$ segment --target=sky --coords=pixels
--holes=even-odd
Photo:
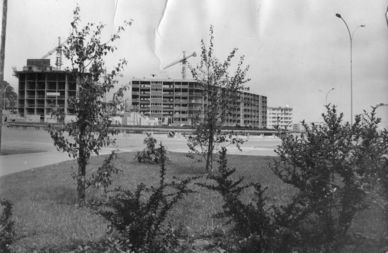
[[[163,67],[182,57],[182,51],[199,53],[201,39],[208,41],[209,25],[214,26],[216,56],[221,60],[225,59],[230,51],[235,47],[239,49],[238,55],[245,55],[245,63],[250,66],[248,74],[251,80],[247,85],[253,93],[268,96],[268,106],[289,106],[293,108],[294,122],[305,120],[309,122],[321,121],[321,116],[326,102],[337,105],[339,110],[344,113],[344,120],[350,120],[350,39],[344,24],[334,13],[340,13],[348,24],[353,35],[353,98],[354,114],[358,114],[379,103],[388,103],[388,29],[384,14],[388,5],[388,0],[328,0],[322,1],[312,0],[113,0],[8,0],[8,9],[5,69],[5,79],[17,89],[17,79],[13,75],[12,66],[20,70],[26,63],[26,58],[40,58],[57,45],[58,35],[64,40],[70,32],[70,24],[76,4],[80,5],[82,23],[93,22],[106,24],[105,36],[109,36],[126,20],[133,20],[132,26],[128,27],[116,44],[119,50],[107,58],[107,66],[113,66],[120,58],[125,58],[129,61],[119,82],[126,84],[133,78],[168,78],[181,79],[181,65],[175,65],[163,71]],[[378,116],[382,117],[383,125],[388,128],[388,106],[378,108]],[[194,66],[199,61],[199,57],[189,59],[190,64]],[[53,65],[55,61],[55,53],[50,58]]]

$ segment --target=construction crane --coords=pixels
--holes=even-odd
[[[182,63],[182,78],[183,80],[186,79],[186,70],[187,60],[192,57],[196,57],[197,56],[196,52],[194,52],[190,55],[186,56],[185,51],[183,51],[183,58],[180,59],[164,67],[163,69],[166,69],[179,63]]]
[[[67,41],[66,39],[62,44],[61,41],[61,37],[58,37],[58,45],[54,48],[48,52],[43,56],[42,55],[41,59],[44,59],[50,56],[55,52],[56,52],[56,60],[55,65],[58,70],[60,70],[62,65],[62,54],[63,52],[62,47]]]

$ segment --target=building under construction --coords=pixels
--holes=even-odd
[[[191,125],[193,117],[200,113],[205,102],[203,98],[203,87],[198,83],[194,81],[184,80],[132,80],[132,110],[140,113],[148,117],[157,118],[165,124],[182,125]],[[230,112],[225,121],[225,126],[240,126],[262,128],[266,128],[267,112],[267,97],[247,92],[240,91],[234,108]]]
[[[47,122],[52,120],[56,122],[56,119],[52,117],[52,113],[56,110],[63,110],[68,115],[73,114],[72,110],[68,106],[68,99],[71,97],[75,97],[77,88],[76,81],[68,71],[60,70],[54,67],[50,66],[50,59],[27,59],[27,65],[20,71],[14,71],[19,80],[18,91],[18,111],[20,116],[24,117],[28,120],[35,121]]]
[[[73,110],[69,108],[68,99],[77,95],[77,86],[76,81],[69,71],[61,70],[59,66],[51,67],[49,59],[27,59],[27,65],[20,71],[14,71],[19,80],[18,95],[18,109],[19,115],[29,121],[54,122],[58,120],[53,116],[53,112],[60,110],[65,113],[65,118],[72,118]],[[132,89],[132,111],[133,111],[151,119],[157,118],[161,124],[186,125],[190,125],[194,117],[202,112],[205,102],[203,96],[203,87],[198,83],[194,81],[184,80],[133,80],[131,85]],[[265,128],[267,125],[267,97],[247,92],[239,91],[238,98],[227,117],[226,116],[225,126],[244,126],[260,128]],[[143,122],[137,124],[144,124],[144,119]]]

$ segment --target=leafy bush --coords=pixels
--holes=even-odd
[[[229,247],[230,252],[339,252],[349,243],[353,235],[349,231],[356,214],[367,206],[366,195],[382,188],[382,195],[386,198],[386,181],[388,168],[386,156],[388,152],[387,131],[378,131],[377,127],[380,120],[375,117],[375,107],[371,113],[357,116],[353,125],[342,123],[342,114],[337,114],[335,107],[327,106],[327,113],[323,115],[324,124],[318,125],[308,125],[304,123],[305,133],[298,137],[284,132],[279,134],[282,143],[276,150],[279,156],[271,165],[271,169],[282,181],[295,187],[297,191],[289,202],[279,205],[271,204],[266,200],[265,191],[259,183],[242,186],[242,178],[236,180],[231,177],[236,170],[227,168],[226,149],[221,151],[218,172],[209,175],[209,179],[216,183],[200,185],[220,193],[224,199],[223,212],[219,213],[216,217],[228,218],[228,222],[232,222],[233,228],[230,237],[237,247]],[[241,192],[248,187],[253,187],[255,191],[255,199],[248,204],[240,200]]]
[[[179,181],[166,182],[166,172],[165,163],[166,159],[164,146],[160,145],[160,181],[158,187],[148,187],[141,183],[137,187],[135,191],[127,190],[120,188],[113,191],[113,195],[103,206],[100,212],[107,220],[111,222],[112,227],[120,233],[120,242],[122,242],[122,250],[132,250],[135,252],[171,252],[171,249],[177,246],[176,237],[172,228],[164,224],[166,218],[168,213],[174,206],[179,201],[187,194],[192,192],[188,187],[189,183],[195,178],[189,178]]]
[[[10,246],[14,240],[15,235],[14,228],[14,223],[11,219],[12,215],[12,204],[7,200],[2,199],[4,200],[0,200],[0,209],[1,213],[0,220],[0,252],[4,252],[5,253],[10,252]]]
[[[365,199],[367,190],[373,187],[378,171],[387,170],[387,165],[380,162],[380,157],[387,153],[387,144],[382,142],[384,134],[377,130],[379,119],[375,117],[375,108],[371,113],[357,116],[353,125],[342,123],[343,114],[337,114],[335,106],[327,106],[327,113],[323,115],[324,124],[307,126],[304,122],[305,133],[300,137],[287,134],[281,136],[282,144],[277,150],[280,160],[274,162],[272,168],[276,175],[284,182],[292,185],[299,190],[290,205],[283,207],[283,216],[293,216],[286,218],[296,221],[291,223],[296,225],[288,228],[301,236],[300,245],[302,249],[314,250],[326,252],[338,252],[347,242],[350,236],[348,232],[354,218],[359,211],[366,207]]]
[[[141,163],[142,162],[159,163],[161,160],[161,148],[156,148],[156,146],[157,140],[153,137],[151,133],[146,133],[147,137],[144,140],[144,144],[146,144],[146,148],[142,151],[138,152],[135,157],[136,160]]]
[[[265,206],[266,199],[264,196],[265,191],[259,183],[255,183],[242,185],[243,177],[236,180],[232,178],[235,170],[227,167],[226,148],[222,148],[220,153],[218,170],[207,177],[216,183],[198,183],[198,185],[217,192],[223,197],[224,202],[222,212],[216,214],[215,217],[220,218],[226,218],[228,224],[233,222],[232,234],[230,236],[229,242],[226,246],[229,252],[236,250],[240,252],[272,252],[274,236],[275,234],[274,224],[272,223],[270,214]],[[247,204],[240,200],[241,193],[249,187],[253,187],[256,200]]]

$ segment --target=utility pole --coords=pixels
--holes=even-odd
[[[0,151],[1,153],[2,141],[2,134],[3,116],[4,94],[5,90],[4,79],[4,70],[5,50],[6,32],[7,12],[8,0],[3,0],[3,6],[2,23],[1,38],[0,59],[0,82],[1,86],[0,111]]]

